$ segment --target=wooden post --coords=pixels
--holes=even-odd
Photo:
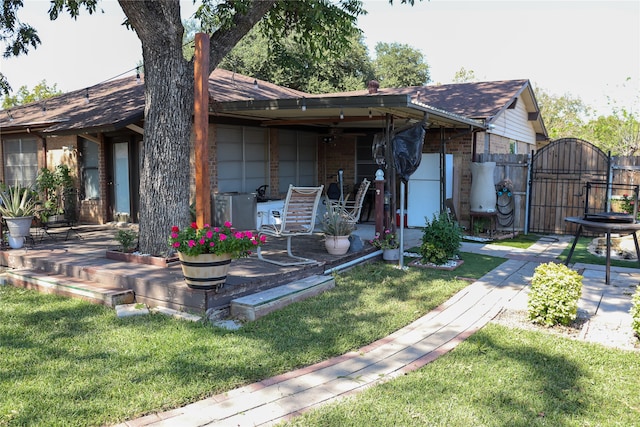
[[[209,61],[209,35],[202,33],[196,33],[195,40],[194,83],[194,138],[195,160],[195,182],[196,204],[196,222],[200,228],[207,224],[211,224],[211,199],[209,165],[208,134],[208,115],[209,95],[208,91]]]

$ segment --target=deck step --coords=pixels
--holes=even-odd
[[[7,281],[10,285],[31,289],[35,289],[43,292],[50,293],[83,299],[93,303],[102,304],[111,307],[122,304],[129,304],[134,302],[135,296],[133,290],[102,285],[98,283],[76,279],[68,276],[53,274],[49,274],[26,269],[17,269],[15,270],[8,270],[4,273]]]
[[[291,304],[319,294],[336,286],[333,276],[327,276],[313,275],[287,284],[235,299],[230,302],[230,311],[231,317],[249,321],[253,321],[267,314]]]

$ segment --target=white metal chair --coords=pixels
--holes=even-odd
[[[342,201],[330,201],[332,208],[339,209],[352,225],[355,225],[359,221],[364,200],[371,182],[365,178],[364,178],[358,189],[354,200],[350,201],[346,200]]]
[[[323,189],[323,185],[316,187],[298,187],[290,185],[285,201],[284,209],[282,213],[280,224],[268,224],[262,225],[258,231],[258,236],[265,235],[278,238],[287,238],[287,255],[296,261],[290,262],[286,262],[269,259],[263,257],[260,246],[258,246],[257,251],[258,258],[263,261],[282,266],[313,264],[318,262],[314,260],[293,255],[291,249],[291,241],[292,237],[304,235],[309,235],[313,233],[316,220],[316,214],[319,202]]]

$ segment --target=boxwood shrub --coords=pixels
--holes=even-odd
[[[538,265],[535,269],[528,298],[528,318],[535,323],[547,326],[562,325],[569,325],[577,316],[578,303],[582,290],[582,276],[563,264],[550,262]]]
[[[634,295],[632,299],[632,306],[630,310],[632,317],[632,327],[635,333],[636,337],[640,338],[640,286],[638,286]]]

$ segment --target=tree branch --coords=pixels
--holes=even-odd
[[[233,48],[269,10],[277,0],[253,0],[245,15],[238,12],[234,17],[232,25],[227,29],[221,29],[212,34],[210,38],[210,51],[209,72],[213,71],[221,61]]]

